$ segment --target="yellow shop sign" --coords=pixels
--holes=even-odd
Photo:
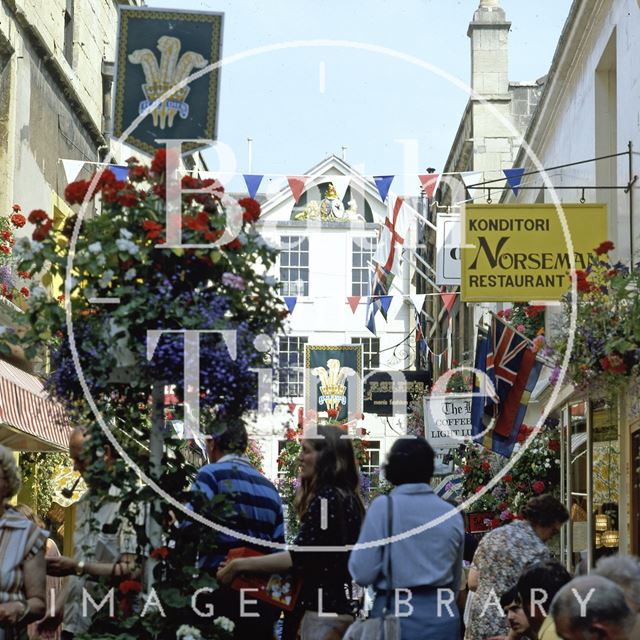
[[[573,257],[576,269],[586,269],[596,247],[608,239],[607,206],[599,204],[571,204],[562,206],[572,245],[570,252],[558,211],[553,204],[503,205],[468,205],[462,218],[461,280],[461,299],[465,302],[511,302],[535,300],[558,300],[570,289],[571,257]]]

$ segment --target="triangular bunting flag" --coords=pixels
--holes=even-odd
[[[380,197],[383,202],[385,201],[389,191],[392,182],[395,176],[392,175],[385,176],[374,176],[373,178],[376,185],[378,189]]]
[[[289,313],[293,313],[293,311],[296,305],[297,301],[297,297],[293,296],[289,297],[285,296],[284,299],[285,305],[287,306]]]
[[[348,302],[353,314],[355,314],[356,311],[358,307],[361,297],[362,296],[351,296],[347,298]]]
[[[66,178],[68,183],[74,182],[84,165],[84,161],[79,160],[61,159]]]
[[[411,294],[410,299],[413,305],[418,313],[421,311],[424,304],[426,298],[426,294]]]
[[[128,167],[124,166],[109,164],[108,167],[115,176],[116,180],[123,181],[127,180],[128,176]]]
[[[470,185],[478,184],[483,182],[483,172],[465,172],[460,174],[460,175],[471,198],[475,202],[483,195],[484,187],[470,187]]]
[[[393,296],[380,296],[380,301],[382,308],[383,316],[384,314],[386,318],[386,315],[392,302]]]
[[[457,293],[455,292],[452,293],[444,291],[441,291],[440,294],[442,300],[448,313],[450,314],[456,299]]]
[[[433,197],[434,192],[436,186],[439,179],[439,174],[432,173],[430,174],[422,174],[418,176],[422,186],[423,191],[430,201]]]
[[[503,172],[506,178],[507,182],[509,186],[512,190],[515,197],[517,197],[519,190],[521,182],[525,170],[523,167],[521,168],[504,169]]]
[[[246,184],[249,196],[254,199],[257,192],[261,182],[264,176],[255,174],[244,174],[243,176]]]
[[[344,198],[347,189],[350,183],[350,176],[330,176],[330,180],[334,186],[340,200]]]
[[[289,185],[294,198],[295,203],[297,203],[303,193],[305,184],[309,176],[288,176],[287,179]]]

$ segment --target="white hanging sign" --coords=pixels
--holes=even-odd
[[[461,234],[461,224],[459,215],[439,215],[437,219],[436,242],[436,285],[460,285],[461,279],[461,258],[460,254]]]

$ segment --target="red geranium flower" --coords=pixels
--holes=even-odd
[[[490,470],[490,464],[488,460],[483,460],[481,464],[481,466],[482,470],[486,472]]]
[[[463,467],[463,472],[464,474],[468,474],[471,470],[471,468],[469,465],[465,464]]]
[[[509,474],[505,474],[505,476],[503,478],[504,482],[511,482],[512,480],[512,476]]]
[[[131,191],[122,193],[117,197],[117,201],[121,206],[126,207],[135,207],[138,203],[138,198],[135,192],[129,192]]]
[[[208,214],[204,211],[200,211],[194,216],[183,216],[183,225],[187,228],[196,231],[205,232],[209,232],[209,218]]]
[[[340,412],[336,409],[328,409],[327,412],[328,417],[332,419],[338,418],[337,417]]]
[[[24,287],[23,286],[20,290],[20,292],[25,298],[29,297],[30,293],[28,288]]]
[[[136,580],[125,580],[119,584],[119,589],[124,595],[130,592],[139,593],[142,591],[142,586],[140,582]]]
[[[32,239],[39,242],[45,239],[49,233],[52,227],[52,220],[48,220],[43,224],[38,225],[36,229],[32,232]]]
[[[164,546],[151,550],[150,557],[153,558],[159,558],[163,559],[167,557],[169,555],[169,551],[168,547]]]
[[[610,371],[614,373],[625,373],[627,369],[627,365],[626,364],[620,355],[614,353],[600,359],[600,365],[604,371]]]
[[[553,439],[552,439],[548,441],[548,448],[552,451],[556,452],[560,450],[560,444],[559,440]]]
[[[530,305],[525,308],[525,313],[527,317],[531,318],[545,311],[545,305]]]
[[[21,210],[21,206],[18,204],[13,204],[12,206],[12,210],[15,212],[20,212]]]
[[[6,245],[0,245],[0,252],[4,253],[5,254],[9,254],[10,252],[10,247]]]
[[[160,175],[164,173],[166,168],[166,148],[162,148],[157,150],[151,163],[150,168],[150,172],[155,174]]]
[[[33,224],[38,224],[45,221],[49,219],[47,213],[41,209],[37,209],[30,212],[28,217],[28,221]]]
[[[245,221],[252,222],[256,222],[260,216],[261,210],[260,205],[255,199],[251,198],[244,198],[240,200],[239,199],[238,204],[244,208],[243,219]]]
[[[26,218],[21,214],[19,213],[15,213],[11,215],[10,220],[14,226],[14,227],[19,228],[23,227],[26,223]]]
[[[143,222],[143,228],[147,233],[147,238],[152,239],[157,238],[163,230],[163,226],[156,222],[148,219]]]
[[[607,253],[615,248],[614,242],[608,240],[601,243],[595,250],[596,255],[602,255]]]
[[[65,189],[64,194],[65,198],[69,204],[80,204],[85,200],[90,184],[88,181],[82,180],[81,180],[68,184]]]
[[[147,176],[147,168],[141,165],[134,164],[129,167],[128,176],[130,180],[135,182],[144,180]]]
[[[532,489],[534,493],[539,494],[543,493],[545,489],[545,485],[543,481],[537,480],[539,481],[535,481],[532,485]]]
[[[223,246],[223,248],[231,250],[237,250],[241,248],[242,246],[241,242],[237,238]]]

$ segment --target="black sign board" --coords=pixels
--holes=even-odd
[[[158,146],[157,140],[215,139],[218,105],[219,70],[215,68],[186,83],[182,82],[200,70],[205,70],[220,60],[223,15],[219,13],[193,12],[144,8],[120,7],[120,16],[114,108],[114,136],[121,137],[139,116],[147,110],[147,114],[128,135],[125,143],[152,155]],[[184,143],[182,151],[193,151],[206,143]],[[153,104],[175,87],[175,91],[149,110]]]
[[[408,413],[408,404],[414,400],[423,397],[431,385],[431,372],[424,370],[414,371],[365,371],[363,409],[365,413],[370,413],[385,416]],[[399,395],[394,404],[393,392],[394,388]]]

